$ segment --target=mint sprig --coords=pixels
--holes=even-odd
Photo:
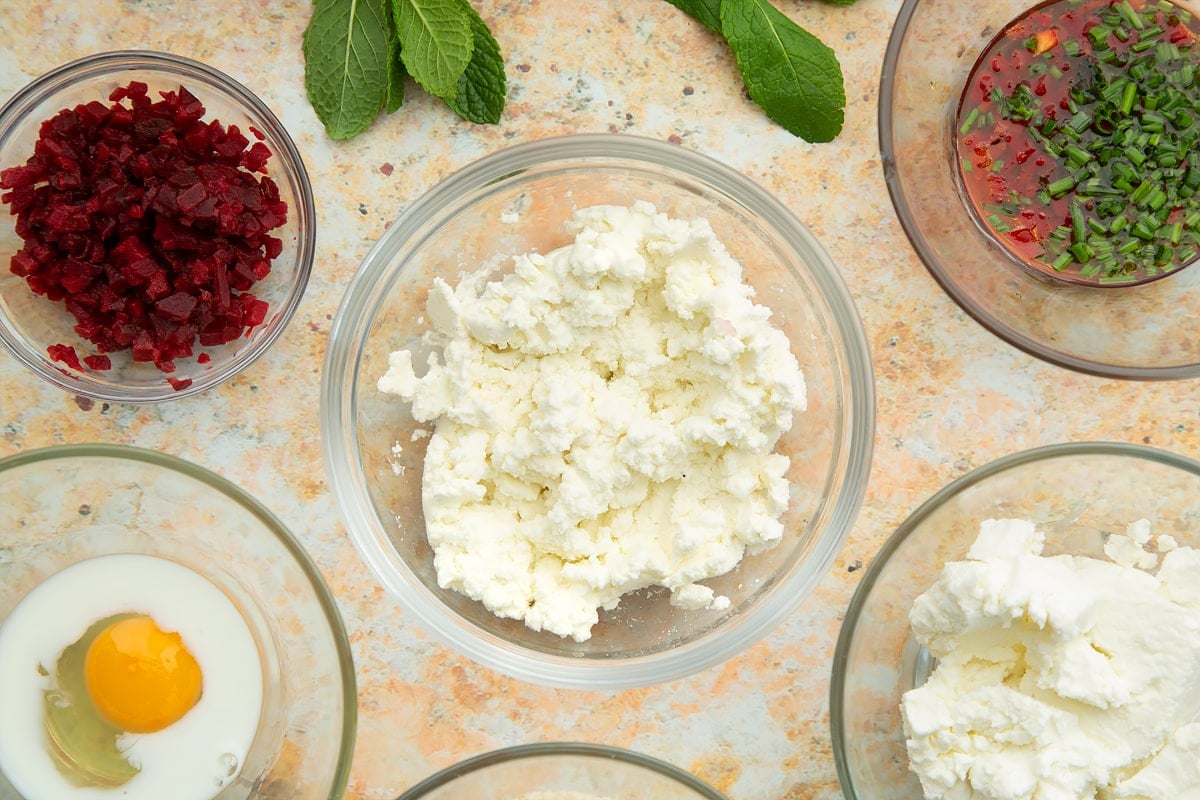
[[[304,33],[302,47],[306,68],[305,84],[309,101],[331,138],[347,139],[366,128],[389,100],[391,37],[391,16],[387,0],[314,0],[313,14]]]
[[[394,17],[400,45],[400,56],[409,74],[429,93],[440,98],[453,98],[457,92],[457,81],[470,61],[473,48],[470,20],[459,0],[392,0]]]
[[[814,143],[831,141],[840,133],[844,124],[845,92],[841,67],[833,50],[772,6],[767,0],[667,0],[672,4],[724,38],[729,45],[751,99],[762,108],[770,119],[798,137]],[[831,0],[839,5],[848,5],[855,0]]]
[[[496,123],[500,120],[505,100],[505,79],[502,56],[499,46],[485,22],[464,0],[459,0],[470,14],[473,50],[471,59],[463,73],[459,76],[456,96],[445,99],[451,109],[461,117],[475,123]]]
[[[498,123],[503,111],[507,89],[502,53],[486,23],[465,0],[314,0],[313,13],[303,37],[306,91],[310,103],[331,138],[344,141],[364,131],[382,112],[395,113],[404,103],[404,85],[409,76],[427,92],[445,101],[456,114],[472,122]]]

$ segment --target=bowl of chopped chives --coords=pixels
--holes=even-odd
[[[1181,378],[1200,374],[1199,270],[1188,270],[1200,255],[1200,20],[1187,0],[1051,0],[1036,6],[1020,0],[990,0],[967,7],[949,0],[905,0],[885,54],[879,114],[884,173],[899,218],[917,254],[949,295],[965,310],[1006,341],[1045,360],[1085,372],[1123,378]]]

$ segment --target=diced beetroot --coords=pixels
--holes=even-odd
[[[266,164],[271,155],[270,149],[260,141],[253,144],[242,156],[241,163],[244,168],[253,172],[264,172]]]
[[[20,277],[27,277],[36,273],[39,267],[38,263],[34,257],[24,250],[20,250],[11,257],[10,264],[10,268],[12,273]]]
[[[45,178],[45,171],[33,163],[23,166],[10,167],[0,172],[0,184],[9,189],[31,187]]]
[[[42,123],[33,153],[24,164],[0,170],[0,199],[16,217],[14,228],[25,243],[10,259],[10,271],[24,278],[32,291],[63,303],[76,320],[75,332],[95,345],[98,353],[82,359],[93,370],[110,369],[109,352],[130,349],[134,361],[153,362],[163,372],[173,372],[176,358],[191,356],[197,340],[204,346],[223,345],[264,322],[269,306],[248,290],[270,273],[271,261],[282,253],[282,240],[268,234],[286,222],[288,209],[273,181],[264,174],[271,154],[261,131],[250,128],[254,143],[235,125],[225,127],[217,120],[203,121],[205,106],[183,86],[152,99],[146,83],[134,81],[112,91],[106,103],[95,100],[61,111]],[[77,352],[66,344],[49,347],[51,358],[74,369],[82,369]],[[208,364],[210,356],[203,352],[196,361]],[[179,389],[191,381],[170,380]]]
[[[252,294],[247,293],[238,298],[242,301],[243,311],[243,324],[249,327],[253,327],[260,324],[265,320],[268,308],[268,304],[264,301],[257,299]]]
[[[141,362],[149,362],[154,360],[155,352],[155,347],[152,335],[149,330],[139,330],[134,337],[131,346],[131,354],[134,361]]]
[[[163,317],[174,322],[183,323],[189,319],[198,302],[196,297],[182,292],[176,292],[158,301],[155,305],[156,311]]]
[[[47,350],[48,354],[53,361],[65,364],[75,370],[81,370],[82,368],[79,358],[74,348],[68,345],[60,344],[48,346]]]

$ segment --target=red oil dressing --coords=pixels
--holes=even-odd
[[[1070,282],[1091,285],[1130,285],[1162,277],[1194,261],[1200,252],[1200,80],[1196,43],[1200,31],[1190,12],[1164,0],[1056,0],[1037,6],[1008,25],[984,50],[967,80],[956,115],[955,146],[960,179],[974,211],[992,236],[1028,267]]]

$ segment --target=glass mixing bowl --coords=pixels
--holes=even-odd
[[[1142,518],[1149,519],[1154,534],[1171,534],[1181,546],[1200,547],[1200,463],[1153,448],[1125,444],[1085,442],[1047,446],[1000,458],[952,482],[921,505],[892,535],[865,572],[849,606],[836,647],[832,668],[830,711],[834,758],[846,800],[924,800],[920,784],[909,768],[900,710],[901,694],[923,682],[932,665],[928,652],[914,639],[907,619],[914,600],[935,581],[946,562],[962,558],[978,535],[980,523],[989,518],[1032,519],[1046,533],[1045,555],[1069,553],[1107,560],[1103,546],[1109,533],[1124,533],[1128,525]]]
[[[132,361],[129,349],[109,354],[111,369],[74,368],[51,358],[46,348],[60,344],[74,346],[80,358],[95,351],[95,346],[75,332],[76,319],[64,306],[32,291],[25,279],[10,272],[9,258],[23,245],[7,203],[0,207],[0,342],[38,376],[73,394],[104,401],[147,404],[202,393],[242,371],[266,351],[287,326],[303,296],[310,274],[315,249],[316,223],[312,192],[304,163],[288,132],[269,108],[246,87],[210,66],[177,55],[151,51],[113,51],[88,56],[55,68],[21,89],[0,108],[0,170],[24,164],[33,153],[42,123],[63,109],[94,101],[106,102],[111,91],[132,81],[146,82],[151,100],[159,100],[159,91],[176,91],[182,84],[204,104],[206,121],[217,120],[227,128],[234,124],[253,143],[259,134],[273,155],[266,163],[266,173],[279,187],[280,199],[288,204],[287,222],[270,233],[282,241],[282,252],[272,260],[270,273],[249,290],[269,306],[265,320],[227,343],[208,347],[195,343],[195,356],[175,358],[175,372],[165,373],[152,363]]]
[[[628,750],[597,744],[560,742],[519,745],[476,756],[455,764],[424,780],[401,795],[398,800],[606,800],[725,800],[723,795],[690,774],[666,762]]]
[[[984,0],[966,4],[955,0],[905,0],[899,11],[884,57],[879,100],[879,132],[884,176],[900,222],[919,257],[948,295],[965,311],[1000,338],[1040,359],[1086,373],[1127,379],[1167,379],[1200,376],[1200,269],[1193,264],[1161,279],[1135,286],[1088,287],[1043,277],[1026,268],[978,224],[960,184],[953,140],[957,107],[966,79],[981,52],[1002,28],[1036,4],[1027,0]],[[1176,3],[1195,12],[1195,2]]]
[[[29,592],[60,570],[89,558],[124,553],[151,555],[171,560],[195,570],[227,595],[243,616],[258,647],[264,681],[263,708],[257,732],[239,776],[217,795],[218,800],[340,800],[346,788],[354,742],[357,707],[355,676],[348,640],[334,600],[314,564],[290,532],[259,502],[216,474],[174,457],[142,449],[109,445],[67,445],[30,451],[0,459],[0,587],[0,626]],[[0,798],[24,799],[0,772]]]
[[[602,134],[555,137],[515,146],[472,163],[417,200],[382,236],[355,275],[333,322],[322,376],[321,435],[328,472],[352,541],[378,580],[425,627],[476,661],[533,683],[593,689],[641,686],[675,679],[736,655],[792,613],[830,567],[854,521],[865,489],[873,441],[874,393],[867,343],[854,306],[834,265],[806,228],[773,197],[742,175],[712,159],[685,148],[631,136]],[[465,596],[439,586],[423,525],[421,491],[426,424],[414,421],[405,402],[376,389],[392,351],[417,346],[428,325],[425,303],[435,276],[457,284],[460,274],[531,251],[546,252],[571,240],[563,226],[575,209],[600,204],[628,205],[639,198],[652,201],[659,211],[681,218],[707,218],[756,291],[755,300],[773,310],[772,323],[785,332],[806,376],[809,404],[776,448],[790,457],[790,498],[783,540],[706,584],[732,601],[726,610],[688,610],[672,605],[664,589],[628,593],[614,611],[605,612],[585,642],[529,629],[517,620],[500,618]]]

